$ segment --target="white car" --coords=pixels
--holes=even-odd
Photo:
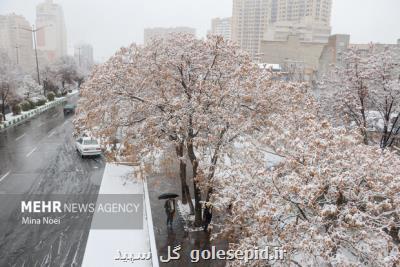
[[[102,151],[99,142],[95,139],[91,137],[81,137],[76,140],[76,149],[83,159],[84,156],[94,156],[101,155]]]

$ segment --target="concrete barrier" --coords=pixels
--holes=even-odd
[[[14,118],[10,120],[0,123],[0,131],[2,131],[12,127],[16,126],[29,119],[32,118],[37,115],[40,114],[49,109],[59,105],[67,101],[67,97],[63,97],[53,100],[52,102],[48,103],[43,106],[37,107],[33,110],[27,112],[27,113],[20,115],[20,117]]]

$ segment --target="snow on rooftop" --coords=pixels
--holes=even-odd
[[[88,267],[109,266],[128,266],[158,267],[158,260],[157,251],[154,251],[155,247],[153,227],[149,205],[148,197],[146,196],[147,190],[147,186],[139,177],[132,175],[136,168],[129,166],[111,164],[107,164],[105,169],[99,194],[142,194],[144,197],[143,202],[145,207],[143,215],[143,229],[135,230],[107,230],[91,229],[89,234],[82,266]],[[132,254],[138,255],[140,253],[148,253],[151,251],[153,259],[143,260],[132,260]]]

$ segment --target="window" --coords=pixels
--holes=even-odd
[[[97,140],[92,139],[90,140],[86,140],[84,141],[84,145],[98,145],[98,144]]]

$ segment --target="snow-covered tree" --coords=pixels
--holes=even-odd
[[[199,211],[201,198],[214,203],[214,217],[217,233],[225,238],[233,249],[245,249],[281,246],[287,251],[285,261],[269,263],[284,266],[395,266],[399,264],[399,226],[400,178],[397,168],[400,163],[399,155],[364,144],[354,128],[336,128],[320,116],[318,106],[306,85],[273,80],[255,65],[234,44],[217,37],[198,40],[186,35],[174,35],[169,38],[154,41],[145,47],[132,45],[119,51],[103,65],[95,67],[91,75],[82,87],[76,122],[77,132],[88,130],[111,146],[119,136],[121,144],[112,155],[118,160],[144,160],[172,143],[175,147],[181,170],[182,197],[191,200],[186,177],[186,153],[193,169],[196,221],[202,220]],[[232,266],[265,266],[266,262],[259,259],[246,263],[239,260],[227,263]],[[271,153],[278,157],[274,162],[270,162]]]
[[[324,108],[332,108],[331,112],[335,115],[336,119],[340,117],[340,122],[348,125],[355,123],[364,139],[364,143],[368,144],[370,138],[369,133],[369,129],[376,128],[382,133],[380,145],[384,148],[392,145],[394,138],[398,136],[400,129],[400,80],[399,75],[400,71],[399,58],[400,52],[388,47],[382,50],[378,49],[372,44],[368,51],[360,50],[353,48],[343,54],[343,64],[334,68],[333,72],[328,75],[322,83],[325,88],[323,92]]]
[[[192,167],[196,223],[201,224],[201,209],[202,191],[207,201],[212,193],[214,172],[221,153],[238,137],[256,130],[256,125],[248,118],[260,116],[269,108],[262,109],[265,104],[265,90],[269,79],[235,44],[212,35],[205,40],[198,40],[190,35],[173,35],[168,38],[155,40],[146,47],[138,47],[134,45],[122,49],[104,65],[96,68],[81,92],[82,98],[79,104],[80,117],[86,126],[100,136],[110,137],[116,135],[118,130],[122,130],[125,143],[135,147],[126,153],[150,153],[168,143],[174,143],[180,164],[183,202],[191,200],[188,186],[186,182],[186,153]]]
[[[43,89],[43,87],[38,84],[30,75],[23,75],[23,79],[19,81],[17,86],[17,90],[16,90],[19,95],[29,98],[38,96],[42,93]]]
[[[78,75],[78,68],[74,58],[69,56],[64,56],[66,57],[62,57],[56,61],[53,65],[53,66],[56,70],[58,79],[61,84],[62,92],[60,93],[64,93],[66,90],[65,85],[67,84],[71,84],[75,83],[76,78]]]
[[[46,65],[41,68],[40,73],[42,81],[43,87],[43,95],[46,96],[48,92],[57,92],[58,88],[57,83],[57,73],[55,69],[50,65]]]
[[[370,96],[372,109],[376,110],[379,114],[379,118],[383,121],[383,125],[379,129],[382,133],[380,142],[380,146],[383,148],[393,145],[395,138],[399,137],[400,129],[400,50],[394,51],[394,49],[385,48],[384,51],[376,52],[371,55],[368,63],[371,70],[372,81],[370,86],[371,90]]]
[[[6,106],[11,104],[13,100],[15,100],[18,96],[16,90],[19,77],[20,73],[17,67],[9,58],[6,53],[0,53],[0,100],[1,112],[5,121],[5,110]]]
[[[215,225],[221,225],[218,234],[226,238],[230,244],[230,248],[243,250],[270,247],[280,247],[286,250],[285,259],[281,261],[253,260],[247,263],[239,260],[227,262],[227,266],[265,266],[269,264],[275,266],[396,266],[400,265],[399,246],[400,242],[399,229],[400,176],[398,169],[400,162],[399,156],[386,150],[364,145],[361,136],[344,128],[335,128],[326,121],[318,117],[318,110],[313,98],[307,90],[296,84],[278,84],[270,88],[269,93],[276,103],[276,113],[270,119],[267,127],[256,143],[248,143],[243,150],[229,156],[228,164],[219,167],[215,179],[215,191],[211,200],[214,204],[215,217],[219,218]],[[267,166],[268,149],[280,155],[273,167]]]
[[[45,96],[46,93],[52,91],[56,93],[65,93],[67,90],[66,85],[72,85],[76,83],[80,85],[83,81],[83,77],[81,71],[78,67],[74,59],[70,56],[66,56],[60,58],[52,64],[44,66],[41,70],[41,75],[43,82],[43,87]]]

